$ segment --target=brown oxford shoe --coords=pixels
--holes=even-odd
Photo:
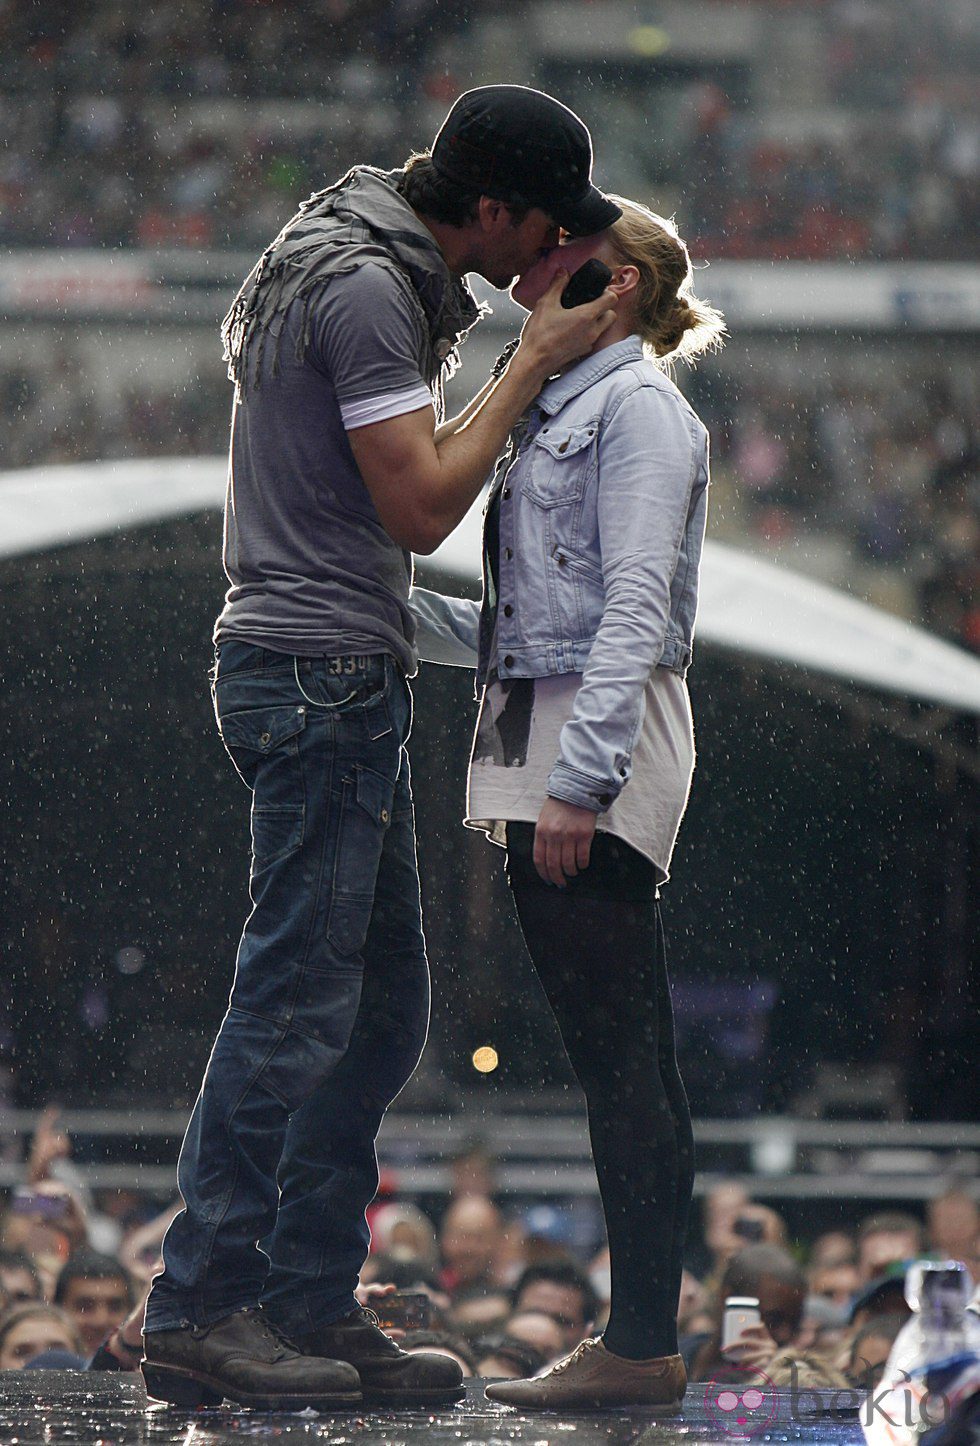
[[[496,1382],[485,1387],[487,1399],[527,1410],[545,1410],[643,1407],[664,1415],[677,1413],[680,1409],[687,1383],[686,1371],[680,1354],[635,1361],[617,1356],[606,1350],[600,1337],[585,1340],[570,1354],[541,1374],[530,1379]]]

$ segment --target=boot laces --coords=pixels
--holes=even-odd
[[[299,1353],[297,1347],[281,1328],[259,1307],[248,1312],[254,1319],[271,1343],[279,1350],[285,1349],[292,1353]]]
[[[561,1373],[583,1358],[599,1344],[599,1337],[584,1339],[569,1355],[558,1362],[552,1369],[555,1374]]]

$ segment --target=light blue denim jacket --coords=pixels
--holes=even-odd
[[[573,711],[560,736],[560,755],[549,778],[548,795],[600,812],[608,808],[630,777],[632,753],[644,716],[646,684],[655,666],[685,675],[691,659],[708,485],[708,437],[704,425],[663,370],[646,357],[635,334],[583,360],[545,386],[530,410],[526,431],[497,466],[487,504],[500,489],[499,599],[494,610],[485,557],[483,604],[414,588],[410,596],[420,656],[429,661],[476,667],[478,692],[488,673],[495,620],[497,627],[497,669],[501,679],[583,672]]]

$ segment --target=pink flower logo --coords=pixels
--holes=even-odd
[[[738,1437],[748,1437],[765,1430],[775,1418],[778,1410],[778,1397],[775,1387],[763,1372],[754,1370],[747,1379],[745,1371],[719,1372],[707,1385],[704,1398],[706,1408],[713,1422],[728,1434]]]

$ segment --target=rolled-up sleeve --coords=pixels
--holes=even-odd
[[[671,586],[689,519],[705,485],[697,420],[677,398],[654,387],[642,386],[627,394],[601,431],[598,458],[598,526],[605,596],[604,611],[570,718],[561,731],[559,758],[549,778],[548,795],[600,812],[609,807],[630,777],[633,749],[643,721],[646,684],[663,653],[670,614]]]

